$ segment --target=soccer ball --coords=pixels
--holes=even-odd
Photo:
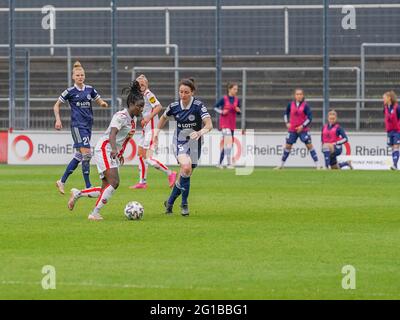
[[[138,220],[142,219],[144,214],[144,210],[143,206],[139,202],[133,201],[131,202],[130,202],[126,205],[124,210],[124,214],[128,220]]]

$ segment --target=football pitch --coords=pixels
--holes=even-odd
[[[66,207],[69,194],[62,196],[55,189],[55,182],[63,172],[65,166],[0,166],[0,299],[400,299],[400,249],[399,176],[398,172],[350,171],[319,171],[308,169],[290,169],[279,171],[257,168],[251,176],[236,176],[233,171],[205,168],[196,169],[192,178],[189,202],[191,214],[188,218],[180,217],[179,202],[175,205],[173,216],[166,216],[162,204],[169,194],[166,176],[150,168],[147,190],[131,190],[127,187],[137,181],[137,167],[126,166],[121,169],[121,185],[102,212],[105,220],[100,222],[88,221],[87,216],[94,204],[94,199],[80,199],[72,213]],[[134,200],[143,204],[145,211],[143,221],[128,221],[123,214],[124,204]],[[56,290],[42,289],[42,268],[46,265],[54,266],[56,273]],[[342,289],[342,268],[348,264],[355,268],[356,290]],[[67,182],[66,189],[84,187],[81,172],[79,167]],[[92,182],[98,181],[95,168],[92,166]]]

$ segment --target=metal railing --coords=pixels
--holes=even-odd
[[[246,110],[247,88],[247,73],[251,71],[323,71],[323,67],[241,67],[237,68],[233,67],[223,67],[221,71],[236,72],[242,72],[242,97],[241,128],[246,129]],[[356,130],[360,130],[360,104],[361,100],[360,93],[360,80],[361,76],[360,68],[356,67],[331,67],[330,70],[343,71],[356,71],[356,99],[336,98],[331,98],[330,101],[335,102],[356,102]],[[138,71],[183,71],[215,71],[215,67],[181,67],[177,68],[171,67],[138,67],[132,67],[132,79],[135,79]],[[310,101],[323,101],[323,98],[315,98],[306,100]],[[175,78],[174,80],[176,89],[178,87],[179,79]],[[175,90],[175,99],[178,100],[178,90]]]
[[[21,122],[18,123],[23,123],[23,126],[19,126],[18,129],[28,130],[32,128],[31,127],[36,129],[39,122],[48,121],[46,119],[31,116],[32,110],[36,111],[52,110],[51,105],[44,107],[36,107],[31,110],[30,103],[33,102],[45,102],[56,103],[57,98],[44,97],[36,98],[30,96],[28,100],[26,96],[23,98],[15,98],[15,101],[19,101],[24,102],[24,107],[18,108],[17,106],[15,110],[23,111],[24,115],[23,119],[17,119]],[[119,97],[116,100],[118,109],[121,109],[123,100]],[[102,97],[103,100],[109,102],[110,105],[112,101],[112,97]],[[106,118],[96,118],[107,123],[110,118],[108,117]],[[0,102],[8,102],[10,98],[0,98]],[[38,125],[41,129],[45,128],[45,127]],[[3,121],[5,119],[0,118],[0,121]],[[12,127],[15,128],[16,126]]]
[[[284,11],[284,40],[284,52],[287,56],[290,51],[290,43],[289,34],[290,22],[289,11],[298,10],[321,10],[325,7],[322,5],[222,5],[220,10],[227,11],[260,11],[264,10],[269,11]],[[171,23],[171,12],[194,11],[216,11],[216,5],[211,5],[207,6],[135,6],[117,7],[115,11],[124,12],[165,12],[165,44],[166,54],[170,55]],[[390,3],[387,4],[377,3],[375,4],[341,4],[329,5],[329,9],[342,9],[350,5],[356,9],[400,9],[400,4]],[[109,7],[57,7],[56,10],[60,12],[112,12],[111,6]],[[15,12],[41,12],[43,7],[28,7],[22,8],[15,8]],[[9,12],[9,8],[0,8],[0,12]]]
[[[360,56],[361,62],[360,64],[361,68],[361,98],[365,101],[366,87],[365,75],[366,71],[366,48],[371,47],[379,48],[380,47],[400,47],[400,43],[362,43],[361,46],[361,52]],[[365,108],[365,104],[363,101],[362,106],[363,110]]]
[[[26,108],[30,109],[29,108],[29,104],[30,80],[30,54],[28,49],[33,49],[48,48],[52,49],[57,48],[67,49],[67,77],[68,87],[72,87],[71,69],[72,71],[72,55],[71,48],[112,48],[112,44],[16,44],[15,48],[19,49],[21,48],[27,50],[27,59],[26,66],[25,83],[28,87],[25,88],[26,95],[29,97],[26,100]],[[174,67],[179,69],[179,49],[178,45],[174,44],[117,44],[117,48],[174,48]],[[9,125],[12,129],[14,125],[15,111],[15,103],[14,107],[9,110],[10,114],[9,119]],[[111,105],[111,114],[115,113],[116,106]],[[0,44],[0,48],[9,48],[9,45]],[[178,79],[179,77],[179,71],[175,71],[175,78]],[[117,97],[112,96],[112,101],[116,101]],[[110,80],[111,87],[113,85]],[[14,97],[13,93],[11,96]],[[112,87],[111,90],[113,92]]]
[[[49,44],[16,44],[15,47],[25,49],[56,48],[61,48],[67,50],[67,76],[68,86],[72,86],[72,80],[70,74],[70,70],[72,70],[72,57],[71,48],[110,48],[111,50],[112,44]],[[174,67],[179,68],[179,46],[176,44],[118,44],[117,47],[120,48],[174,48]],[[9,48],[10,45],[0,44],[0,48]]]

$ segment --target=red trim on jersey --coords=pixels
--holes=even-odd
[[[107,158],[106,147],[105,149],[106,145],[110,142],[109,141],[108,139],[104,141],[101,147],[103,159],[104,162],[106,167],[106,170],[109,170],[110,168],[110,166]]]

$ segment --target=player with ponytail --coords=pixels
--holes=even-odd
[[[177,124],[173,139],[174,153],[180,166],[179,179],[177,179],[170,196],[164,203],[166,214],[172,214],[173,206],[177,198],[182,194],[181,212],[182,216],[189,216],[188,200],[190,188],[190,182],[193,169],[197,167],[198,161],[201,155],[201,150],[203,139],[203,135],[212,130],[212,121],[205,105],[198,99],[194,97],[196,89],[193,79],[182,79],[179,85],[179,92],[180,100],[172,103],[168,106],[165,112],[161,117],[154,137],[155,143],[157,143],[159,130],[163,128],[169,119],[174,118]]]
[[[100,177],[102,181],[102,188],[91,188],[83,190],[71,189],[71,196],[68,204],[69,210],[73,209],[77,200],[81,197],[88,197],[97,198],[96,204],[88,219],[91,220],[103,220],[102,216],[100,215],[100,211],[104,205],[106,205],[119,185],[119,168],[124,162],[123,154],[126,146],[129,141],[134,135],[136,128],[137,117],[141,115],[144,105],[144,100],[143,95],[140,90],[140,86],[138,82],[134,80],[129,87],[123,89],[123,93],[127,95],[125,109],[117,112],[113,116],[109,126],[96,145],[94,152],[94,157]]]

